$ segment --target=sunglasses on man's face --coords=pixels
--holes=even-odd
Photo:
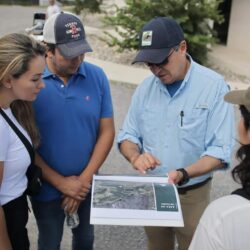
[[[164,60],[160,63],[146,63],[147,66],[151,68],[152,67],[160,67],[160,68],[164,66],[169,63],[169,58],[173,53],[173,52],[178,50],[179,46],[175,47],[172,49],[172,50]]]

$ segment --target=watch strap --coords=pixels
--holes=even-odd
[[[188,182],[190,179],[188,172],[183,168],[178,168],[180,169],[175,170],[181,172],[183,177],[182,178],[180,182],[179,181],[178,185],[181,186],[185,184],[188,183]]]

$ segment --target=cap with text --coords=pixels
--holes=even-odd
[[[228,92],[224,97],[224,99],[225,101],[233,104],[244,105],[250,113],[250,86],[248,89],[244,90],[236,90]]]
[[[48,18],[44,25],[43,34],[44,38],[44,42],[52,44],[56,44],[59,50],[64,57],[70,59],[78,56],[87,52],[92,52],[92,50],[86,39],[85,31],[83,25],[81,21],[78,17],[73,14],[61,12],[62,13],[57,13]]]
[[[177,46],[180,42],[184,40],[184,36],[183,31],[179,24],[173,19],[168,17],[156,17],[144,25],[140,33],[140,47],[139,52],[136,56],[132,63],[140,62],[155,63],[159,63],[163,62],[170,52],[173,47]]]

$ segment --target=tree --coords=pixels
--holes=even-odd
[[[101,12],[100,5],[102,4],[103,0],[75,0],[74,6],[74,10],[76,14],[80,14],[82,12],[80,11],[85,11],[85,10],[90,12],[91,13],[96,13]]]
[[[173,17],[182,27],[184,31],[185,37],[188,43],[188,51],[196,61],[202,63],[206,62],[209,45],[212,45],[216,41],[215,36],[215,32],[212,28],[212,23],[217,22],[219,23],[223,21],[223,17],[218,13],[218,6],[223,0],[126,0],[126,6],[121,8],[116,5],[115,14],[111,16],[107,14],[104,20],[107,25],[113,26],[118,34],[118,37],[110,33],[106,32],[108,36],[107,43],[111,46],[118,46],[119,50],[122,51],[126,49],[133,50],[138,48],[138,35],[142,26],[155,16],[166,16]]]

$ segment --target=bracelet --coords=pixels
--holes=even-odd
[[[178,184],[180,186],[184,185],[184,184],[188,183],[188,182],[190,179],[188,172],[183,168],[182,168],[175,170],[181,172],[183,176],[181,180]]]

